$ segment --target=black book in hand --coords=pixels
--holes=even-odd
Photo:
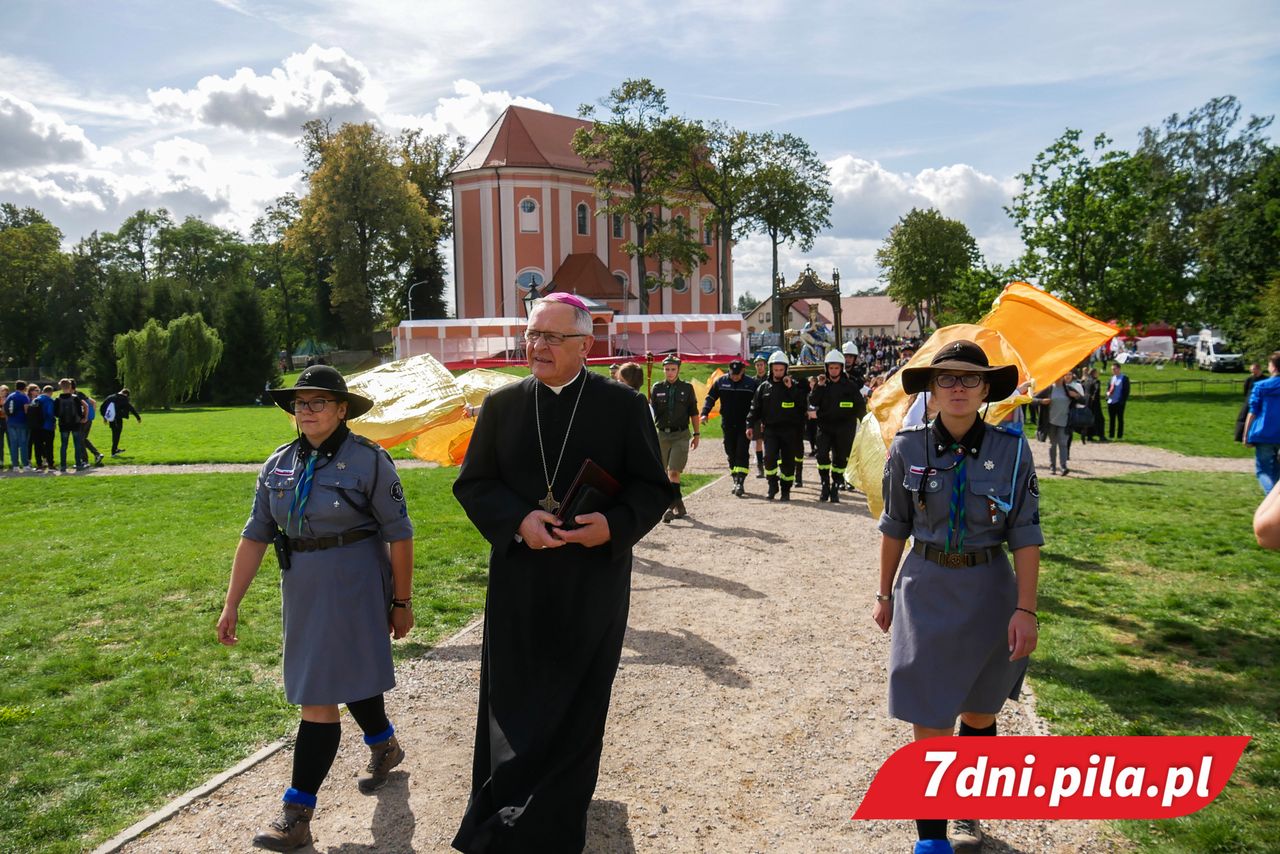
[[[605,511],[614,505],[614,499],[622,489],[621,484],[602,468],[588,458],[583,463],[569,488],[564,501],[556,515],[562,520],[561,529],[570,530],[580,527],[575,521],[576,516]]]

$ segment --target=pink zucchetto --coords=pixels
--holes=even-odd
[[[590,310],[582,299],[576,295],[565,292],[554,292],[539,298],[544,301],[553,301],[568,304],[584,312],[590,313]]]

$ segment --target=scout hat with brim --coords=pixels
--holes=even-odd
[[[335,368],[325,365],[319,365],[308,368],[301,373],[293,387],[281,389],[270,389],[269,393],[276,404],[287,412],[293,415],[292,404],[298,391],[326,391],[334,394],[336,398],[347,403],[347,421],[364,416],[375,404],[370,398],[348,391],[345,379]]]
[[[944,345],[935,355],[929,365],[903,368],[901,372],[903,390],[909,394],[919,393],[926,390],[932,376],[938,372],[949,371],[981,374],[989,385],[988,401],[997,401],[1006,398],[1015,391],[1018,383],[1018,370],[1017,365],[991,366],[985,352],[978,344],[968,340],[957,340]]]

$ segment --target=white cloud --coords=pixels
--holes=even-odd
[[[550,104],[531,98],[513,95],[507,91],[484,91],[478,83],[464,79],[453,82],[455,97],[440,97],[432,113],[422,115],[388,116],[386,121],[400,127],[416,127],[432,134],[462,135],[473,146],[509,105],[520,106],[550,112],[554,111]]]
[[[1007,228],[1009,221],[1002,208],[1013,195],[1013,185],[964,164],[925,169],[916,174],[891,172],[875,161],[844,155],[829,163],[834,203],[832,219],[835,231],[849,236],[882,239],[897,220],[914,208],[935,208],[948,217],[962,221],[976,237]]]
[[[386,95],[382,87],[373,81],[366,66],[339,47],[323,48],[313,43],[304,53],[291,55],[267,75],[261,75],[244,66],[228,78],[212,75],[202,78],[193,89],[183,90],[170,87],[148,91],[148,98],[158,114],[166,118],[189,119],[205,125],[229,127],[251,132],[266,131],[286,136],[296,136],[304,122],[316,118],[331,118],[336,123],[374,119],[385,107]]]
[[[0,169],[80,161],[90,156],[94,150],[81,127],[64,122],[58,115],[42,111],[29,102],[8,93],[0,92]]]

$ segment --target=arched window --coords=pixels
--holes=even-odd
[[[580,235],[589,235],[589,228],[590,212],[587,203],[580,203],[577,207],[577,233]]]
[[[544,282],[544,277],[541,271],[534,269],[527,269],[519,273],[516,278],[516,285],[522,290],[527,291],[534,286],[541,288]]]
[[[530,198],[526,197],[519,202],[519,228],[521,232],[535,232],[539,231],[539,226],[538,207],[537,202]]]
[[[673,289],[675,293],[686,293],[688,290],[688,282],[685,277],[681,275],[676,275],[673,280]]]
[[[623,218],[621,214],[615,214],[612,215],[612,234],[615,239],[621,239],[624,237],[623,222]]]
[[[652,292],[656,291],[661,286],[661,280],[657,276],[652,273],[646,273],[646,287],[648,291]]]
[[[715,284],[714,279],[710,276],[703,276],[700,281],[700,289],[703,294],[710,295],[715,291]]]

